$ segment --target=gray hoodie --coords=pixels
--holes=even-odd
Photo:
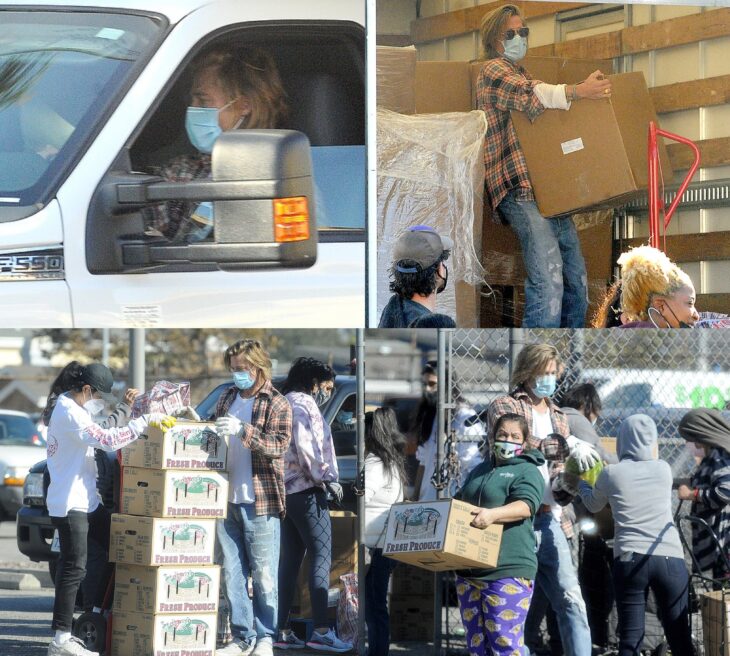
[[[623,553],[633,553],[683,558],[683,551],[677,530],[673,523],[671,498],[672,474],[669,464],[656,458],[657,432],[655,424],[649,416],[639,414],[628,417],[620,426],[617,441],[618,464],[606,466],[593,487],[582,481],[579,486],[579,494],[586,508],[592,512],[597,512],[608,502],[611,507],[615,523],[614,556],[618,557]]]

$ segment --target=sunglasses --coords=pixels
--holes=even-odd
[[[529,35],[529,27],[523,27],[516,30],[512,29],[508,29],[503,33],[505,40],[511,40],[517,35],[524,38]]]

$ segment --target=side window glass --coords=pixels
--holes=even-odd
[[[336,414],[331,426],[335,450],[338,456],[351,455],[356,455],[356,395],[351,393],[343,402]]]

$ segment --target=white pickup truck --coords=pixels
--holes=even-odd
[[[4,327],[205,326],[350,327],[364,325],[366,255],[365,0],[22,0],[0,0],[0,311]],[[172,183],[151,173],[173,157],[194,152],[184,126],[191,82],[190,63],[201,51],[215,47],[257,46],[267,50],[277,63],[290,108],[283,130],[229,130],[216,141],[212,156],[212,178]],[[215,226],[214,239],[184,244],[149,234],[144,221],[145,207],[179,201],[213,203]],[[276,208],[289,207],[275,200],[304,197],[308,226],[295,241],[279,238]]]

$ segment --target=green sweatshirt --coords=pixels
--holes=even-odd
[[[485,508],[496,508],[518,500],[524,501],[530,507],[531,517],[504,525],[497,567],[490,569],[477,569],[461,570],[457,572],[461,577],[495,580],[506,578],[523,578],[534,580],[537,570],[536,543],[532,519],[542,500],[545,484],[543,477],[538,468],[545,460],[542,453],[536,450],[530,450],[495,467],[486,461],[477,466],[469,475],[455,497],[473,505]]]

